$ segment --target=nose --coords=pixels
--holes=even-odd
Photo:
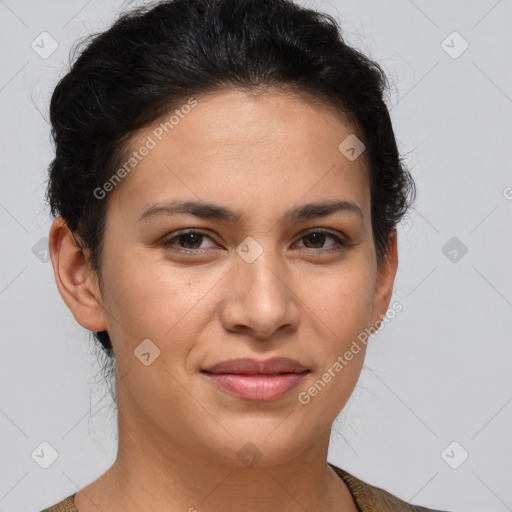
[[[279,329],[292,331],[298,328],[299,320],[299,300],[293,289],[293,281],[290,271],[286,269],[277,257],[270,257],[269,251],[264,251],[259,257],[250,263],[238,256],[235,262],[235,266],[229,274],[229,280],[226,284],[227,293],[220,309],[222,323],[227,330],[244,334],[259,339],[269,339]]]

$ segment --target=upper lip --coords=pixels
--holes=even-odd
[[[297,361],[286,357],[275,357],[264,360],[260,360],[249,358],[230,359],[213,365],[202,370],[206,372],[216,374],[268,374],[291,373],[302,373],[310,370]]]

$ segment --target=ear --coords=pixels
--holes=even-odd
[[[371,326],[375,327],[375,323],[383,318],[388,310],[392,294],[394,282],[398,264],[397,241],[397,232],[394,227],[388,239],[388,254],[383,262],[378,267],[376,283],[371,319]]]
[[[52,224],[49,235],[49,250],[57,286],[61,296],[78,323],[90,331],[100,331],[107,330],[106,318],[104,312],[96,274],[91,268],[87,260],[88,251],[77,246],[70,230],[62,217],[57,217]]]

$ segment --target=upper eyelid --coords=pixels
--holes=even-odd
[[[324,228],[312,228],[307,230],[300,235],[299,240],[309,234],[319,232],[327,235],[333,237],[336,241],[336,243],[342,246],[348,246],[352,245],[351,241],[345,234],[338,232],[332,231],[328,229]]]

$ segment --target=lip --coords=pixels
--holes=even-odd
[[[296,360],[282,357],[275,357],[264,360],[259,360],[248,358],[234,359],[215,364],[201,371],[215,386],[224,391],[241,399],[249,401],[270,401],[282,397],[296,387],[299,383],[310,371]]]
[[[244,374],[248,375],[259,374],[299,373],[309,370],[296,360],[284,357],[273,357],[265,360],[259,360],[252,358],[246,358],[232,359],[221,362],[204,369],[205,372],[216,374]]]

